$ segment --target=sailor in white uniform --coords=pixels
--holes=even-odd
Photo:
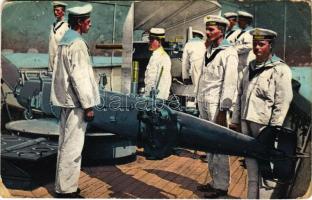
[[[82,34],[87,33],[91,26],[90,14],[92,10],[91,3],[81,7],[75,7],[68,9],[70,30],[67,31],[59,43],[57,54],[55,67],[52,78],[51,99],[53,105],[61,107],[60,128],[58,152],[55,183],[55,190],[58,197],[67,198],[72,198],[79,197],[78,182],[80,174],[81,164],[81,155],[83,147],[87,123],[93,120],[94,116],[93,107],[100,103],[100,99],[98,86],[94,76],[89,50],[85,41],[82,37]]]
[[[237,53],[233,46],[224,38],[226,28],[229,24],[228,20],[220,16],[214,15],[209,15],[205,17],[207,39],[210,45],[208,46],[202,71],[199,81],[197,98],[200,117],[223,126],[227,126],[226,121],[226,116],[232,106],[235,92],[237,88],[237,82],[238,72],[237,74],[238,57]],[[205,195],[206,198],[214,198],[226,195],[228,191],[230,179],[229,163],[229,159],[228,155],[217,154],[213,153],[208,153],[207,156],[209,172],[212,178],[212,181],[206,185],[202,185],[198,187],[198,190],[207,192]]]
[[[239,74],[239,78],[241,78],[242,74],[242,70],[247,66],[248,62],[249,61],[254,59],[255,57],[252,51],[252,36],[249,31],[253,29],[252,28],[251,24],[253,19],[253,15],[247,12],[243,11],[238,11],[238,23],[240,30],[237,30],[235,34],[237,35],[235,41],[235,49],[237,50],[239,58],[239,63],[238,68]]]
[[[206,51],[205,41],[203,40],[204,36],[204,34],[200,31],[196,30],[192,30],[192,36],[193,36],[185,45],[183,50],[182,61],[182,78],[184,81],[189,79],[191,77],[193,85],[194,85],[194,92],[196,95],[197,91],[199,78],[201,71]]]
[[[233,114],[231,128],[241,132],[252,137],[258,137],[262,130],[268,126],[282,126],[290,105],[293,96],[292,91],[291,79],[292,75],[289,66],[282,60],[273,54],[272,50],[274,41],[277,35],[277,33],[271,30],[259,28],[255,28],[250,32],[253,37],[253,51],[256,55],[256,59],[250,62],[248,67],[243,70],[243,76],[238,90],[237,105]],[[276,184],[276,180],[262,179],[261,175],[258,171],[258,165],[256,159],[246,158],[246,163],[248,175],[248,191],[247,198],[253,199],[258,198],[270,199],[271,198],[278,198],[278,196],[273,196]]]
[[[151,28],[149,38],[149,50],[153,52],[146,69],[144,82],[145,84],[145,96],[150,96],[151,92],[153,89],[157,90],[156,98],[167,100],[169,96],[172,76],[171,75],[171,62],[170,58],[163,48],[162,44],[165,38],[165,30],[162,28]]]
[[[67,21],[64,19],[65,11],[67,4],[63,2],[58,1],[54,1],[52,2],[54,15],[56,19],[56,20],[51,26],[50,30],[49,43],[49,56],[48,71],[51,72],[53,71],[55,60],[58,44],[67,30],[69,29]]]
[[[226,18],[229,22],[229,26],[228,26],[226,31],[225,38],[226,39],[232,44],[235,44],[235,42],[237,35],[241,32],[236,30],[240,30],[240,29],[237,24],[238,14],[234,12],[227,12],[223,14],[224,18]]]

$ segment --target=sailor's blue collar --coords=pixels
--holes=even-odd
[[[274,54],[271,59],[272,64],[273,63],[278,62],[284,62],[282,59],[278,57]]]
[[[203,40],[197,37],[196,37],[189,40],[190,41],[201,41]]]
[[[227,47],[232,46],[230,42],[226,39],[223,39],[219,46],[215,48],[212,49],[223,49]]]
[[[64,35],[59,44],[62,45],[68,45],[72,43],[74,41],[78,39],[80,39],[84,41],[84,40],[78,32],[71,29],[69,29]]]
[[[227,31],[227,33],[231,31],[235,31],[241,29],[236,25],[234,25],[231,29]]]
[[[248,26],[244,29],[241,30],[244,31],[249,31],[253,29],[253,27],[252,26]]]
[[[63,22],[67,22],[67,18],[65,18],[63,19],[58,21],[57,18],[54,22],[54,24],[57,24]]]
[[[239,29],[238,25],[234,25],[232,28],[232,30],[239,30]]]
[[[273,55],[271,59],[268,60],[264,63],[260,65],[256,66],[256,60],[253,61],[254,63],[255,68],[268,67],[274,67],[276,64],[281,63],[285,63],[283,60],[275,55]]]
[[[285,61],[284,61],[280,58],[275,55],[273,55],[272,58],[265,63],[265,67],[271,67],[276,65],[280,63],[285,63]]]

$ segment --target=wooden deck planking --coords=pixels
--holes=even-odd
[[[81,172],[79,182],[79,186],[81,190],[81,195],[86,198],[204,198],[204,193],[200,192],[196,190],[197,185],[205,183],[211,179],[208,173],[208,169],[207,164],[200,161],[197,156],[185,150],[179,156],[174,155],[158,161],[147,160],[139,154],[136,161],[126,164],[107,166],[84,166]],[[246,198],[247,191],[246,182],[246,178],[247,174],[245,169],[240,166],[239,157],[230,157],[231,175],[231,184],[229,188],[229,196],[237,198]],[[50,198],[54,196],[54,182],[50,182],[31,191],[11,189],[7,188],[13,197],[42,198]]]
[[[42,197],[46,194],[48,194],[48,190],[47,189],[43,187],[38,187],[40,188],[37,188],[33,190],[32,191],[33,196],[37,198],[41,198]]]
[[[151,174],[153,170],[157,170],[160,166],[163,168],[166,166],[175,166],[174,163],[173,161],[172,163],[170,156],[161,162],[157,161],[154,161],[154,164],[146,167],[144,167],[140,170],[143,172],[141,176],[139,176],[136,174],[133,176],[137,181],[136,185],[134,182],[133,187],[126,189],[126,192],[130,193],[135,191],[137,193],[142,193],[150,189],[150,188],[155,187],[155,184],[151,183],[148,183],[148,181],[152,179],[154,182],[157,182],[157,180],[161,180],[159,179],[161,178],[154,175],[153,178],[152,178],[150,174]],[[152,187],[137,187],[144,185],[144,182],[147,182],[149,186],[151,185]],[[155,179],[154,181],[153,179],[154,177]],[[153,162],[152,160],[151,162]]]
[[[191,175],[196,169],[198,162],[195,161],[195,164],[193,158],[191,161],[190,159],[185,163],[189,166],[188,167],[184,169],[184,171],[177,176],[174,180],[175,184],[176,182],[177,184],[173,189],[174,192],[177,197],[182,196],[186,198],[192,194],[191,185],[193,185],[197,186],[198,184],[198,182],[197,181],[192,179],[191,176]],[[185,195],[181,195],[184,191]],[[202,169],[201,172],[205,170],[203,169]],[[172,173],[174,173],[173,171]]]
[[[190,181],[185,181],[181,183],[186,187],[184,188],[188,188],[188,190],[183,190],[179,195],[187,198],[191,198],[195,196],[198,197],[202,197],[202,194],[197,191],[196,188],[198,184],[198,183],[204,183],[207,176],[207,165],[205,166],[204,167],[201,163],[201,161],[197,161],[194,166],[195,169],[188,175],[185,176],[187,176],[192,180]],[[205,175],[203,180],[201,182],[200,177],[200,176]]]
[[[162,178],[166,180],[166,184],[162,187],[159,187],[163,189],[165,193],[173,195],[176,199],[178,196],[178,192],[181,186],[181,181],[183,176],[184,177],[187,172],[190,171],[190,161],[185,159],[186,158],[180,158],[182,159],[182,163],[178,169],[176,165],[176,167],[172,169],[168,169],[165,171],[162,170],[158,172],[158,175],[162,177]],[[161,175],[161,172],[165,173]],[[151,195],[157,195],[152,193]]]
[[[112,189],[117,192],[120,193],[124,193],[131,194],[134,196],[138,196],[144,192],[144,190],[146,190],[151,187],[154,187],[149,184],[149,180],[151,180],[156,179],[155,175],[148,173],[145,169],[147,168],[143,167],[144,168],[141,167],[136,170],[137,171],[132,171],[132,173],[127,174],[128,176],[128,186],[126,185],[124,184],[118,187],[118,186]],[[148,168],[152,168],[150,169],[156,168],[159,163],[159,161],[148,161],[152,163],[146,167]],[[127,187],[129,186],[133,186],[131,187]]]

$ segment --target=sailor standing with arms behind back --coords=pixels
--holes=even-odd
[[[146,69],[144,82],[145,84],[145,96],[150,96],[152,89],[157,89],[158,93],[156,94],[156,98],[160,99],[167,100],[169,96],[171,84],[171,62],[170,58],[163,48],[162,44],[165,38],[165,30],[162,28],[151,28],[149,36],[149,50],[153,52]]]
[[[59,44],[57,54],[55,68],[53,72],[51,94],[52,105],[61,107],[60,128],[58,152],[55,183],[55,190],[58,197],[67,198],[72,198],[79,197],[78,180],[79,180],[81,164],[81,155],[83,147],[87,123],[93,120],[94,116],[93,107],[100,103],[99,89],[95,79],[91,61],[88,47],[81,35],[88,32],[91,26],[90,14],[92,10],[91,3],[81,7],[75,7],[68,9],[69,15],[69,24],[71,29],[66,32]]]
[[[54,15],[56,19],[56,20],[51,26],[50,34],[49,39],[49,58],[48,71],[51,72],[53,71],[56,56],[58,44],[59,42],[62,38],[67,30],[69,29],[68,24],[64,19],[65,11],[67,4],[63,2],[58,1],[54,1],[52,2]]]
[[[226,115],[233,103],[234,95],[237,88],[237,81],[238,73],[237,75],[238,56],[236,51],[233,47],[224,37],[226,28],[229,22],[223,17],[215,15],[207,15],[205,19],[207,39],[210,45],[208,46],[202,71],[199,81],[198,92],[197,98],[200,117],[207,120],[223,126],[227,126],[226,121]],[[204,198],[214,198],[226,195],[228,191],[230,179],[229,162],[229,156],[220,154],[208,153],[207,156],[209,172],[212,178],[212,181],[206,185],[202,185],[198,186],[198,190],[207,192]]]

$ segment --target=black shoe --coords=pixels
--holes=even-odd
[[[79,194],[81,190],[78,188],[76,192],[70,193],[57,193],[56,191],[56,198],[85,198],[83,197]]]
[[[197,190],[201,192],[207,192],[214,191],[214,189],[209,183],[205,185],[201,185],[197,186]]]
[[[202,162],[207,163],[208,163],[207,155],[201,155],[199,158]]]
[[[161,159],[157,157],[152,155],[148,155],[147,157],[146,155],[146,160],[159,160]]]
[[[244,167],[242,168],[247,169],[246,162],[246,160],[244,159],[240,159],[239,162],[241,167]]]
[[[217,189],[213,189],[213,190],[206,193],[204,195],[205,198],[215,198],[223,196],[226,196],[228,191],[226,190]]]

